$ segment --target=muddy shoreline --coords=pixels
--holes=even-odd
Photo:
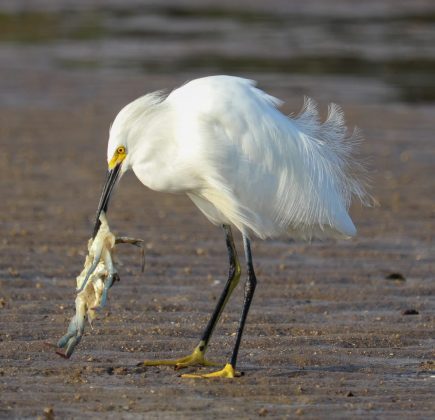
[[[315,1],[297,11],[305,20],[296,20],[291,28],[279,23],[281,2],[275,12],[267,12],[256,2],[249,2],[248,14],[199,8],[195,1],[186,1],[184,13],[158,9],[120,14],[102,12],[97,23],[79,13],[69,27],[42,3],[26,15],[28,33],[18,32],[6,2],[1,13],[9,31],[0,33],[0,128],[1,132],[0,175],[0,418],[51,418],[73,418],[87,416],[98,418],[247,418],[264,417],[351,418],[430,418],[434,411],[435,370],[434,363],[435,178],[434,105],[425,65],[402,67],[419,42],[429,60],[435,56],[430,17],[433,9],[429,1],[396,8],[394,20],[387,7],[350,10],[337,0],[339,19],[332,21]],[[184,356],[194,348],[226,280],[227,260],[223,231],[209,224],[185,196],[159,194],[145,189],[131,174],[122,180],[110,209],[109,220],[114,233],[144,238],[147,252],[145,274],[140,273],[140,253],[127,247],[119,250],[121,281],[111,289],[107,307],[86,334],[70,361],[59,358],[43,343],[59,339],[65,332],[74,308],[75,277],[81,269],[105,170],[105,147],[110,122],[122,105],[141,94],[161,88],[172,88],[191,78],[228,70],[259,80],[260,86],[285,101],[284,112],[298,112],[305,93],[318,101],[323,116],[329,100],[341,103],[350,125],[359,125],[365,134],[362,153],[370,162],[373,194],[382,205],[368,209],[355,205],[351,213],[360,233],[354,240],[301,243],[285,238],[253,243],[258,285],[242,343],[238,367],[245,375],[235,381],[198,381],[182,379],[172,368],[136,366],[142,359]],[[389,46],[390,59],[402,65],[389,69],[387,77],[361,72],[338,73],[331,65],[341,48],[356,48],[363,55],[370,52],[374,60]],[[210,358],[225,362],[231,353],[244,290],[239,286],[225,311],[210,346]],[[294,60],[278,72],[282,57],[314,55],[321,64],[320,48],[332,57],[323,71],[307,60],[293,73]],[[268,69],[248,60],[251,33],[255,32],[259,62],[276,46]],[[170,70],[172,63],[185,63],[195,55],[217,50],[227,60],[196,62]],[[170,23],[166,33],[134,33],[145,22],[152,29]],[[34,43],[27,40],[40,28],[42,19],[47,28]],[[406,41],[392,36],[407,29]],[[134,56],[148,60],[146,64],[129,60]],[[98,36],[82,28],[99,28]],[[153,62],[167,70],[152,70]],[[242,256],[240,237],[236,243]]]

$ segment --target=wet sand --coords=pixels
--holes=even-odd
[[[338,0],[335,14],[321,7],[320,2],[306,2],[296,10],[278,1],[273,12],[253,2],[237,10],[230,3],[208,9],[188,0],[177,7],[135,9],[133,2],[124,10],[114,2],[111,13],[90,11],[79,2],[68,27],[64,17],[69,10],[51,11],[41,6],[25,17],[30,35],[15,24],[5,5],[1,19],[10,32],[0,30],[0,228],[0,418],[48,417],[67,418],[87,416],[106,418],[251,418],[255,417],[358,418],[432,418],[435,409],[434,300],[435,162],[433,82],[430,78],[430,62],[434,57],[430,2],[400,3],[393,9],[388,1],[351,10]],[[170,367],[137,367],[143,359],[184,356],[194,348],[226,280],[227,260],[223,231],[209,224],[185,196],[158,194],[144,188],[132,174],[124,177],[112,202],[109,218],[114,233],[144,238],[147,250],[145,274],[140,273],[140,253],[127,247],[119,250],[121,282],[111,288],[108,306],[85,336],[70,360],[59,359],[43,342],[54,342],[64,334],[74,309],[75,278],[82,266],[105,169],[105,148],[109,124],[121,106],[140,94],[162,88],[171,88],[191,78],[225,71],[259,80],[261,87],[286,101],[284,112],[298,112],[305,93],[318,101],[324,116],[328,100],[341,103],[350,125],[362,127],[366,140],[361,148],[372,169],[373,194],[382,205],[368,209],[354,205],[351,212],[360,234],[351,241],[329,241],[306,244],[285,239],[253,242],[258,285],[242,343],[238,367],[245,375],[233,381],[199,381],[183,379]],[[225,363],[231,353],[243,296],[242,282],[229,304],[211,342],[209,357]],[[346,73],[333,66],[342,64],[345,49],[357,50],[361,61]],[[281,24],[291,12],[300,17],[291,25]],[[322,61],[320,52],[331,59],[322,67],[314,64]],[[378,66],[364,71],[369,56]],[[213,51],[215,60],[198,61],[197,57],[210,57]],[[404,40],[391,36],[406,31]],[[257,36],[255,48],[248,35]],[[146,26],[148,33],[133,32]]]

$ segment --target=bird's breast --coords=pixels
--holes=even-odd
[[[195,191],[201,189],[201,182],[199,178],[189,171],[168,163],[162,164],[148,163],[150,164],[142,164],[134,165],[132,168],[136,176],[145,186],[155,191],[173,193],[185,193]]]

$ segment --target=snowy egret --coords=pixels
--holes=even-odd
[[[107,152],[108,172],[97,212],[94,235],[99,231],[101,211],[106,212],[114,185],[125,171],[132,169],[141,182],[151,190],[186,194],[214,225],[223,225],[229,257],[229,275],[222,294],[197,346],[189,356],[173,360],[144,361],[144,365],[173,365],[179,368],[194,365],[212,366],[216,364],[205,359],[205,354],[214,329],[231,294],[239,282],[241,271],[232,234],[232,226],[242,233],[247,269],[243,307],[231,359],[222,369],[208,374],[187,375],[183,377],[233,377],[237,375],[235,368],[244,326],[257,282],[251,252],[250,239],[253,235],[262,239],[285,235],[295,238],[329,237],[348,238],[356,234],[356,229],[347,212],[353,195],[365,202],[367,198],[363,168],[354,157],[355,132],[349,137],[341,109],[332,103],[325,121],[320,123],[315,104],[307,99],[304,108],[297,117],[287,117],[277,109],[281,101],[256,88],[253,81],[231,76],[212,76],[191,81],[167,95],[158,92],[142,96],[124,107],[116,117],[110,130]]]

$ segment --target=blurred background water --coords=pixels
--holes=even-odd
[[[336,102],[342,106],[350,126],[358,125],[364,133],[363,154],[372,161],[373,194],[381,201],[383,207],[370,215],[357,208],[353,211],[359,225],[373,234],[397,234],[397,228],[407,232],[404,237],[429,235],[428,230],[417,227],[416,216],[430,224],[434,213],[433,194],[435,183],[427,175],[433,171],[435,156],[434,130],[435,80],[435,0],[329,0],[214,1],[208,0],[111,0],[103,2],[95,0],[1,0],[0,5],[0,142],[4,171],[0,184],[7,188],[12,180],[16,196],[9,195],[9,204],[0,203],[0,208],[6,215],[15,212],[19,201],[24,209],[29,205],[26,201],[45,182],[49,184],[45,203],[39,191],[33,202],[43,216],[49,206],[63,210],[79,196],[83,199],[83,211],[89,218],[93,213],[105,169],[105,150],[110,122],[122,106],[139,96],[154,90],[171,89],[191,79],[212,74],[233,74],[257,80],[261,88],[284,100],[283,112],[296,113],[301,108],[305,94],[319,102],[321,114],[325,115],[328,102]],[[135,194],[124,186],[114,207],[138,194],[138,206],[142,205],[139,187]],[[48,222],[56,224],[53,213]],[[398,225],[398,217],[407,217]],[[64,172],[57,176],[60,166]]]
[[[289,1],[170,0],[160,1],[67,1],[34,0],[30,1],[2,0],[0,4],[0,106],[70,107],[88,101],[121,103],[150,90],[174,86],[189,79],[204,75],[225,73],[254,78],[278,96],[285,89],[285,96],[310,95],[320,101],[352,102],[369,104],[392,103],[422,104],[435,102],[435,2],[430,0],[324,1],[319,0]],[[144,89],[137,90],[139,80]]]

